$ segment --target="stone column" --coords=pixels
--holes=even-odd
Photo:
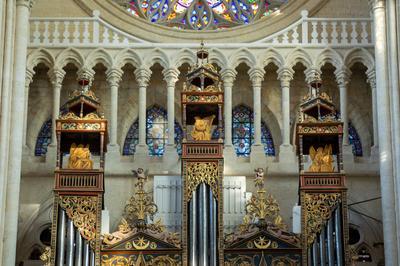
[[[52,68],[54,69],[49,70],[48,74],[50,78],[53,88],[53,102],[52,123],[52,135],[51,144],[49,145],[56,146],[57,141],[56,134],[56,119],[58,118],[60,111],[60,99],[62,84],[64,78],[66,73],[63,69],[56,68]]]
[[[233,86],[237,73],[235,69],[225,69],[221,71],[221,77],[223,82],[224,94],[224,150],[224,154],[234,156],[234,150],[232,140],[232,90]]]
[[[278,78],[280,81],[282,93],[281,103],[282,117],[282,144],[280,147],[280,154],[292,153],[294,156],[293,147],[290,143],[290,82],[293,78],[294,72],[291,68],[282,68],[278,70]]]
[[[23,146],[24,144],[23,151],[23,152],[27,153],[29,152],[29,148],[27,145],[27,121],[29,109],[28,110],[29,96],[29,92],[30,84],[32,83],[33,79],[33,77],[35,73],[33,69],[28,69],[27,67],[26,71],[25,86],[25,101],[24,106],[25,104],[24,121],[23,140]]]
[[[167,69],[163,71],[164,79],[167,84],[167,107],[168,129],[168,144],[166,148],[166,153],[173,154],[177,153],[175,145],[175,129],[174,131],[175,123],[175,85],[178,80],[179,74],[179,70],[175,68],[170,68],[172,69]]]
[[[3,52],[4,56],[3,65],[3,70],[1,98],[1,109],[0,130],[0,154],[2,154],[2,158],[0,161],[0,235],[4,236],[5,220],[6,213],[5,212],[6,205],[8,170],[9,156],[11,113],[12,92],[13,90],[12,81],[13,75],[14,43],[15,7],[14,1],[6,1],[5,23],[5,34],[4,38],[5,40]],[[0,242],[0,258],[3,258],[4,247],[3,242]],[[2,264],[1,259],[0,264]]]
[[[29,21],[30,11],[34,2],[33,0],[17,0],[15,34],[14,51],[15,57],[14,61],[13,84],[11,108],[10,146],[9,153],[8,176],[6,197],[5,212],[5,226],[3,238],[3,248],[6,252],[2,258],[2,265],[15,265],[17,240],[18,218],[21,171],[21,166],[23,139],[24,117],[25,102],[26,66],[27,50],[29,34]]]
[[[135,70],[135,74],[139,89],[139,142],[136,148],[136,153],[148,154],[146,142],[146,106],[147,108],[146,101],[146,90],[150,80],[151,75],[151,71],[147,68],[139,68]]]
[[[394,187],[393,163],[392,144],[392,130],[390,108],[390,92],[388,84],[388,66],[387,37],[386,33],[387,27],[386,23],[385,0],[369,0],[372,5],[374,22],[375,44],[376,76],[376,88],[378,105],[377,106],[377,112],[379,131],[378,130],[380,161],[380,176],[381,184],[382,206],[383,229],[385,253],[385,265],[399,265],[399,260],[398,256],[399,252],[397,237],[399,233],[396,226],[396,201]]]
[[[338,84],[340,95],[340,108],[341,120],[343,123],[343,146],[349,146],[349,142],[348,125],[349,121],[348,116],[348,88],[349,78],[351,73],[350,72],[347,68],[343,67],[342,69],[339,69],[335,71],[336,80]]]
[[[261,104],[261,87],[265,72],[263,68],[253,68],[249,70],[249,74],[253,89],[253,103],[254,125],[254,143],[251,148],[251,157],[257,160],[262,153],[265,158],[264,149],[261,140],[261,117],[262,113]]]
[[[373,123],[373,145],[371,148],[371,155],[374,157],[378,158],[379,148],[378,127],[377,106],[377,99],[376,84],[375,69],[370,70],[372,71],[367,71],[367,81],[370,85],[372,93],[371,92],[372,98],[372,103]]]
[[[111,119],[110,128],[110,141],[108,151],[118,153],[119,151],[119,146],[117,142],[118,115],[118,90],[119,84],[122,79],[123,71],[119,69],[114,68],[107,70],[106,75],[107,82],[110,87],[111,109],[111,114],[110,121]]]

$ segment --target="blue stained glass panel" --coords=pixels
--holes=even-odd
[[[52,120],[51,118],[44,122],[44,123],[41,128],[36,141],[35,150],[35,156],[42,156],[46,154],[48,145],[51,143],[52,127]]]
[[[356,129],[355,128],[350,122],[348,125],[348,128],[349,142],[352,146],[352,149],[354,156],[363,156],[362,144]]]
[[[146,142],[148,146],[150,156],[162,156],[165,151],[165,145],[168,144],[168,133],[167,114],[166,110],[159,106],[155,105],[147,110],[146,119]],[[133,155],[135,152],[135,148],[138,143],[139,139],[139,131],[138,120],[136,120],[131,126],[129,130],[125,139],[123,150],[123,155]],[[175,142],[177,146],[178,154],[181,154],[181,142],[183,134],[182,128],[180,126],[176,121],[175,123]]]
[[[43,124],[39,132],[38,136],[36,140],[35,149],[35,156],[44,156],[47,152],[47,148],[50,143],[51,143],[52,129],[52,119],[50,116]],[[60,109],[60,113],[61,115],[66,114],[68,110],[67,110],[65,105],[63,105]]]
[[[244,105],[239,105],[233,109],[232,118],[232,141],[237,155],[246,157],[250,155],[251,147],[254,142],[254,118],[252,109]],[[274,156],[275,152],[274,145],[271,133],[266,124],[262,121],[261,128],[261,134],[262,132],[261,140],[264,145],[264,150],[266,155],[270,156]]]

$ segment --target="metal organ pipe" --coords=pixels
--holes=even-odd
[[[66,265],[69,266],[73,266],[74,264],[74,242],[75,230],[73,222],[71,219],[68,219],[67,241],[66,253],[67,251],[66,258]]]
[[[93,250],[91,248],[90,250],[90,266],[95,266],[95,254]]]
[[[312,245],[312,256],[313,266],[319,266],[318,259],[319,255],[318,254],[318,244],[316,239]]]
[[[217,258],[217,246],[216,239],[217,232],[217,212],[216,208],[217,204],[210,187],[208,186],[207,185],[209,199],[210,213],[210,217],[209,221],[212,223],[210,225],[211,227],[209,231],[210,233],[209,239],[210,237],[210,266],[216,266]]]
[[[335,265],[334,246],[333,225],[333,221],[332,217],[328,220],[327,227],[327,247],[328,253],[327,251],[328,262],[328,266],[333,266]]]
[[[66,214],[64,209],[60,208],[59,207],[58,215],[58,219],[57,232],[58,230],[57,237],[57,245],[56,264],[58,266],[64,266],[65,243],[66,225]]]
[[[326,265],[326,242],[325,244],[326,238],[326,230],[325,226],[324,226],[321,231],[319,238],[320,257],[320,261],[321,265]]]
[[[79,266],[82,265],[82,256],[83,240],[81,235],[79,231],[80,230],[75,230],[76,233],[75,238],[76,239],[75,244],[75,266]]]
[[[86,266],[90,266],[89,262],[90,262],[89,244],[86,239],[85,241],[84,239],[83,250],[83,264],[81,265]]]
[[[198,231],[196,230],[197,224],[197,220],[196,220],[198,215],[197,210],[197,192],[193,190],[192,198],[189,204],[190,221],[189,222],[190,242],[189,260],[189,264],[193,266],[196,266],[196,257],[197,245],[198,241],[196,232]]]
[[[340,266],[344,265],[343,262],[343,248],[342,244],[343,240],[342,235],[342,224],[341,209],[339,205],[338,208],[334,211],[335,226],[336,252],[337,265]]]

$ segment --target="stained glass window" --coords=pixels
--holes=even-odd
[[[362,144],[358,134],[355,128],[352,124],[353,123],[349,123],[348,126],[349,143],[352,145],[352,149],[354,156],[363,156]]]
[[[253,113],[252,109],[244,105],[239,105],[233,109],[232,118],[232,141],[238,156],[249,156],[251,151],[251,147],[254,141],[254,128]],[[261,134],[262,132],[261,140],[264,145],[264,150],[266,155],[271,156],[275,156],[275,151],[272,136],[269,129],[266,124],[262,121],[261,128]]]
[[[210,29],[220,29],[240,25],[247,24],[261,17],[267,16],[279,9],[284,4],[289,0],[114,0],[128,10],[128,12],[135,16],[141,17],[151,22],[184,29],[193,29],[197,30]]]
[[[168,142],[168,135],[167,114],[166,110],[159,106],[155,105],[147,110],[146,119],[146,142],[148,146],[150,156],[162,156],[165,150],[165,146]],[[135,152],[135,148],[139,140],[138,131],[139,133],[138,118],[131,126],[127,134],[124,145],[123,151],[123,155],[133,155]],[[181,141],[183,132],[179,124],[175,121],[175,143],[177,144],[177,148],[178,154],[181,154]]]
[[[35,151],[35,156],[42,156],[46,154],[48,145],[51,143],[52,129],[52,119],[50,116],[43,124],[39,132],[38,136],[36,140]],[[60,109],[60,114],[65,114],[67,111],[65,104]]]
[[[35,150],[35,156],[42,156],[46,154],[48,145],[51,143],[52,127],[52,119],[50,118],[43,124],[40,130],[36,141]]]

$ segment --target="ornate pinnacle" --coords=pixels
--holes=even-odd
[[[135,223],[137,228],[140,230],[146,230],[148,218],[153,221],[154,215],[157,211],[157,205],[153,201],[152,197],[149,193],[145,191],[144,186],[147,180],[147,176],[142,168],[137,168],[139,169],[133,171],[138,179],[137,183],[134,185],[137,189],[134,196],[129,199],[125,207],[125,215],[126,219],[130,224]]]

